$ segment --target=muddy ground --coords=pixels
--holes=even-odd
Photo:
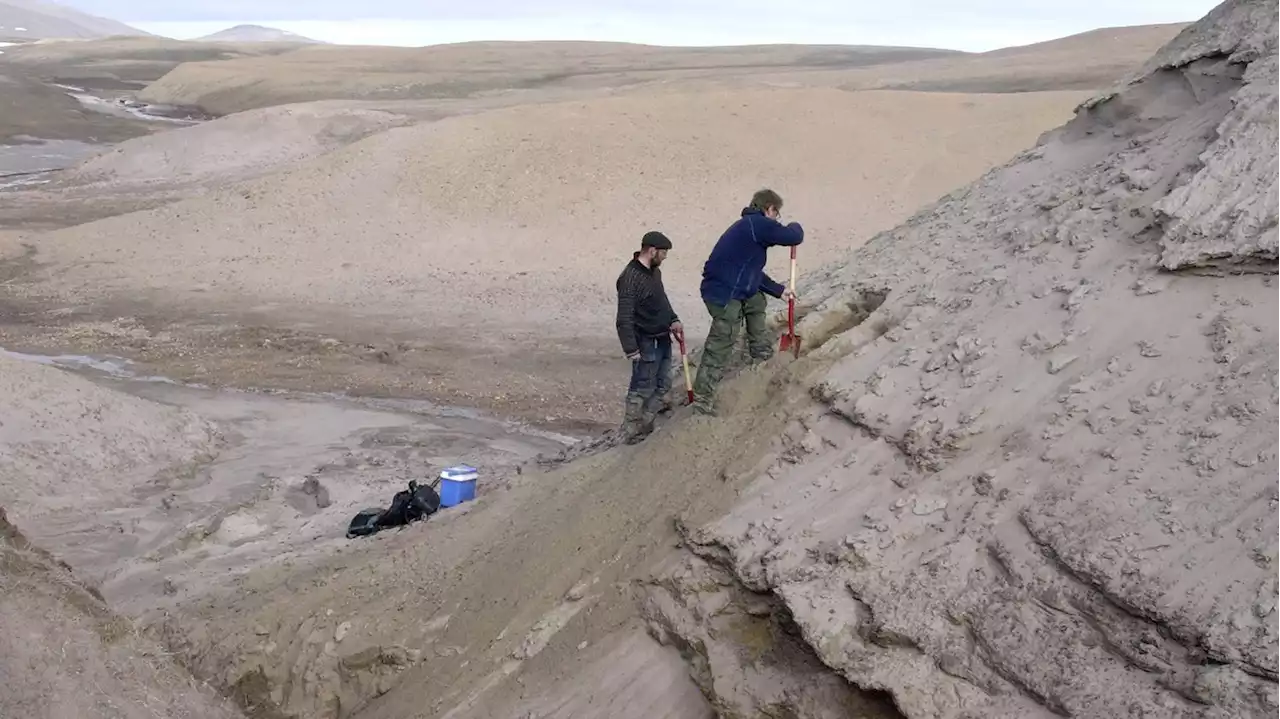
[[[577,439],[471,413],[408,400],[354,400],[279,391],[271,394],[190,387],[154,378],[126,378],[84,368],[79,373],[120,392],[191,411],[219,426],[220,439],[212,452],[111,498],[106,506],[79,505],[65,510],[41,511],[27,533],[37,543],[58,548],[58,555],[100,588],[107,601],[118,610],[137,617],[208,592],[263,565],[340,554],[351,542],[343,536],[349,519],[360,509],[385,506],[411,479],[430,484],[438,470],[463,461],[484,467],[484,495],[500,494],[524,463],[559,452]],[[19,523],[31,512],[14,511]]]
[[[139,372],[212,387],[330,392],[358,397],[414,399],[466,407],[535,424],[551,430],[594,435],[613,425],[620,411],[628,368],[602,343],[537,342],[534,338],[504,342],[490,337],[414,336],[349,324],[313,330],[300,320],[295,331],[255,322],[254,315],[160,313],[149,307],[35,310],[0,301],[0,346],[25,353],[111,355],[131,360]]]

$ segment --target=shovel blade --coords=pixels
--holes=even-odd
[[[779,352],[795,351],[798,357],[799,336],[796,334],[795,301],[794,297],[788,300],[787,331],[781,335],[779,343]],[[793,245],[792,263],[793,261],[792,281],[794,287],[794,252],[795,248]]]
[[[781,336],[779,344],[779,352],[793,352],[798,358],[801,341],[800,335],[792,333],[788,333]]]

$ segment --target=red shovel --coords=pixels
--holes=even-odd
[[[687,356],[686,343],[682,334],[678,339],[679,347],[682,361],[688,401],[690,405],[694,403],[694,392],[690,374],[689,362]]]
[[[788,331],[780,337],[779,352],[791,351],[796,359],[800,355],[800,338],[795,331],[795,299],[794,295],[796,283],[796,261],[797,247],[793,245],[790,250],[790,282],[789,287],[792,294],[788,301]]]

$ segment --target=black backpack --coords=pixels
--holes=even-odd
[[[389,508],[385,509],[375,508],[360,510],[350,522],[347,531],[347,538],[371,535],[388,528],[403,526],[425,519],[440,509],[441,499],[435,488],[437,484],[422,486],[412,479],[408,484],[408,491],[402,490],[395,494]]]

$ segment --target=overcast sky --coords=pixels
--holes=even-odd
[[[715,45],[782,42],[927,46],[977,51],[1041,41],[1105,26],[1194,21],[1219,3],[1201,0],[684,0],[273,0],[63,0],[80,10],[126,22],[147,31],[178,38],[196,37],[239,23],[269,25],[326,41],[344,43],[419,45],[470,40],[578,39],[627,41],[664,45]]]

